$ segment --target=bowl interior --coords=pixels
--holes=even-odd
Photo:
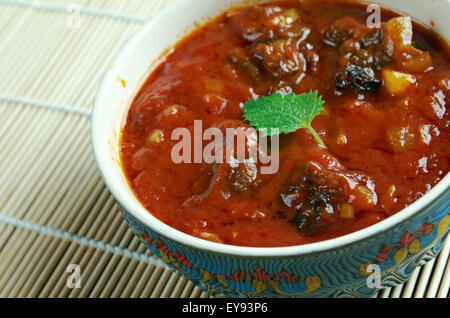
[[[92,116],[91,129],[93,150],[104,181],[121,206],[150,228],[167,237],[191,246],[220,253],[237,255],[268,256],[272,257],[305,254],[334,248],[366,238],[385,230],[406,219],[421,209],[448,189],[450,181],[449,174],[425,196],[410,206],[386,220],[360,231],[334,239],[317,243],[290,247],[265,248],[240,247],[214,243],[196,238],[169,227],[154,217],[141,205],[132,192],[122,171],[119,153],[119,137],[129,107],[134,97],[149,74],[178,41],[200,24],[219,14],[230,6],[264,1],[233,0],[179,0],[160,12],[145,24],[141,30],[127,42],[115,59],[105,76],[98,91]],[[369,3],[377,3],[385,7],[410,15],[423,24],[427,25],[434,24],[433,29],[445,38],[450,40],[450,0],[429,1],[419,0],[374,0]]]

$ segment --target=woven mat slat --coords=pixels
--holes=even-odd
[[[89,137],[89,116],[95,94],[103,74],[120,47],[152,15],[171,0],[136,1],[117,0],[0,0],[0,69],[2,73],[0,84],[0,227],[0,297],[209,297],[191,282],[175,273],[153,256],[124,223],[118,207],[99,175],[91,151]],[[410,281],[401,286],[382,291],[378,297],[448,297],[450,275],[449,250],[450,244],[448,239],[439,258],[416,271]],[[82,287],[78,289],[67,288],[67,267],[71,264],[78,264],[82,270]],[[67,27],[68,9],[72,5],[79,6],[82,20],[80,30]]]

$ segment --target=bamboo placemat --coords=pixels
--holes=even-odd
[[[155,257],[131,232],[123,220],[118,207],[99,176],[91,151],[89,136],[89,116],[96,90],[102,77],[112,58],[127,39],[152,15],[172,0],[0,0],[0,122],[0,297],[209,297],[191,282],[175,273]],[[416,270],[412,278],[402,286],[382,291],[378,297],[448,297],[450,280],[449,238],[437,259]],[[81,269],[81,288],[67,288],[68,268],[69,264],[78,264]]]

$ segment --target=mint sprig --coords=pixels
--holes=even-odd
[[[262,130],[265,136],[272,136],[278,133],[283,133],[287,134],[303,128],[308,130],[321,147],[327,148],[315,130],[311,126],[313,119],[323,111],[323,107],[324,102],[321,96],[318,96],[318,91],[310,91],[309,93],[297,94],[293,93],[285,95],[277,92],[269,96],[248,100],[244,105],[243,110],[244,114],[243,117],[258,131]]]

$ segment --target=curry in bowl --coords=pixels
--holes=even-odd
[[[164,223],[187,234],[215,242],[239,246],[262,247],[292,246],[327,240],[363,229],[393,215],[423,196],[449,172],[449,117],[447,107],[450,91],[450,51],[444,39],[408,18],[382,8],[380,25],[369,25],[367,6],[357,2],[317,0],[313,1],[283,1],[232,8],[183,39],[164,59],[149,77],[131,104],[121,136],[120,148],[122,165],[131,189],[145,208]],[[196,122],[200,122],[203,130],[213,127],[222,130],[254,127],[281,128],[277,154],[280,167],[273,173],[261,173],[262,162],[252,160],[215,162],[174,160],[173,153],[180,141],[172,137],[176,128],[191,132],[190,155],[195,156]],[[305,113],[310,115],[306,125],[288,130],[280,124],[296,127],[290,120],[294,111],[300,120]],[[200,146],[205,147],[209,143],[201,137]]]

